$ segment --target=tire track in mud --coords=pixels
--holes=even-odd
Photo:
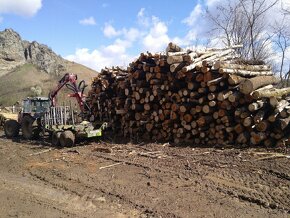
[[[277,195],[273,195],[270,193],[263,193],[263,190],[249,191],[254,189],[249,186],[248,182],[244,180],[242,184],[243,188],[235,187],[235,185],[230,186],[220,183],[211,182],[212,180],[206,176],[205,176],[200,173],[193,173],[199,176],[199,180],[203,180],[204,188],[214,190],[220,192],[229,196],[246,202],[255,204],[263,207],[268,209],[277,210],[277,209],[285,212],[290,213],[289,202],[277,199]],[[161,173],[167,173],[174,174],[180,178],[180,174],[182,174],[182,170],[173,171],[169,169],[165,169],[164,167],[160,168],[156,165],[152,166],[144,164],[142,160],[137,163],[119,158],[113,158],[106,155],[100,154],[93,154],[94,156],[115,162],[123,162],[128,165],[132,165],[149,169],[157,171]],[[266,173],[267,171],[272,176],[274,175],[280,179],[284,179],[289,180],[289,175],[271,170],[262,169],[258,167],[253,167],[258,170],[262,170]],[[204,166],[209,167],[215,169],[219,168],[223,168],[218,165],[208,161],[198,161],[200,166]],[[252,177],[252,183],[257,179],[250,175],[252,174],[248,174],[248,169],[244,168],[246,174]],[[243,178],[243,170],[241,170],[240,175],[235,175],[235,176]],[[288,198],[286,194],[284,199],[289,199],[290,195],[288,193]],[[266,197],[266,195],[270,196],[270,199]],[[227,162],[223,162],[223,164],[227,164]],[[188,177],[188,170],[186,174]],[[209,185],[205,184],[212,183]],[[178,171],[178,174],[175,172]]]
[[[119,157],[107,155],[101,153],[97,154],[95,152],[92,156],[117,163],[123,163],[129,166],[133,166],[151,171],[157,171],[155,172],[163,175],[163,176],[167,175],[171,177],[175,177],[182,180],[188,181],[180,176],[182,174],[188,176],[188,170],[180,169],[174,171],[171,167],[158,167],[158,165],[153,166],[147,163],[146,158],[137,158]],[[195,184],[202,180],[203,185],[202,188],[209,190],[216,191],[227,195],[233,198],[237,198],[243,201],[265,207],[266,208],[286,210],[284,208],[277,206],[273,204],[269,204],[261,199],[254,197],[250,195],[244,194],[236,187],[233,191],[228,187],[226,187],[222,184],[210,184],[211,179],[199,173],[194,172],[190,175],[199,175],[199,178],[197,179]],[[149,207],[141,204],[137,204],[135,203],[124,195],[115,192],[111,192],[99,187],[85,185],[88,189],[96,191],[96,190],[102,193],[113,197],[140,210],[144,210],[144,208]],[[165,213],[157,210],[147,209],[146,208],[145,213],[151,214],[152,216],[156,216],[160,214],[164,215],[175,218],[176,214],[170,213]],[[209,164],[205,162],[204,166],[208,167]],[[211,168],[215,168],[215,166],[210,166]],[[63,175],[59,177],[63,179]],[[201,188],[201,185],[198,186]],[[201,164],[199,167],[203,165]],[[178,173],[175,172],[178,171]]]
[[[112,161],[116,163],[123,163],[129,166],[134,166],[150,170],[153,170],[160,173],[169,173],[174,176],[179,177],[181,172],[177,173],[176,172],[169,169],[166,168],[168,167],[159,167],[156,165],[152,166],[152,164],[147,164],[142,162],[142,158],[135,158],[135,160],[133,161],[127,160],[131,158],[127,157],[115,157],[114,155],[114,158],[106,155],[100,154],[96,154],[96,152],[93,156],[107,160]],[[201,175],[198,173],[194,173],[196,176]],[[143,160],[145,159],[144,157]]]
[[[212,183],[211,186],[204,185],[209,189],[215,190],[229,196],[246,202],[255,204],[259,206],[263,206],[264,208],[276,210],[280,210],[285,212],[290,213],[289,202],[286,200],[277,199],[277,195],[273,195],[270,193],[263,193],[263,190],[249,191],[254,189],[249,186],[248,182],[244,180],[242,185],[245,187],[242,189],[233,185],[232,187],[219,183]],[[155,170],[159,172],[165,172],[174,174],[175,171],[170,170],[162,168],[158,168],[156,165],[153,167],[138,163],[138,164],[126,161],[124,162],[129,165],[134,165],[140,167],[149,168]],[[267,172],[281,179],[285,179],[289,181],[289,175],[271,170],[262,169],[257,167],[256,170],[263,170],[266,174]],[[200,165],[205,166],[216,169],[217,168],[224,168],[209,162],[205,161],[199,161]],[[105,159],[114,161],[115,162],[121,162],[125,160],[118,158],[114,158],[102,155],[98,155],[94,154],[94,156]],[[204,180],[212,180],[209,178],[205,177],[199,173],[195,173],[198,174],[203,181],[204,184],[209,183]],[[241,175],[234,175],[238,177],[243,177],[243,169],[240,174]],[[289,199],[289,193],[288,196],[284,195],[285,199]],[[252,182],[255,182],[256,178],[252,177],[253,178]],[[180,175],[181,171],[179,170],[177,171],[180,173],[175,175]],[[245,173],[248,174],[248,168]],[[227,162],[222,163],[227,165]],[[266,195],[270,196],[268,199]],[[282,191],[284,190],[278,189]]]
[[[242,189],[234,188],[230,187],[232,186],[221,184],[220,182],[218,185],[213,183],[212,186],[217,190],[220,192],[237,199],[247,202],[252,203],[257,205],[262,206],[265,208],[269,208],[274,210],[278,210],[277,209],[285,212],[290,213],[290,212],[289,208],[286,208],[276,203],[274,203],[275,201],[270,202],[265,200],[265,197],[259,193],[252,191],[254,192],[248,192]]]
[[[283,173],[272,170],[268,170],[269,173],[273,175],[278,177],[278,178],[286,180],[290,182],[290,175],[286,173]]]
[[[120,163],[123,163],[128,166],[140,168],[145,170],[144,177],[148,177],[148,175],[145,175],[154,171],[154,176],[159,175],[153,179],[160,180],[161,184],[166,182],[163,177],[168,178],[174,179],[175,178],[181,180],[188,181],[188,179],[185,179],[180,176],[181,173],[177,173],[172,170],[168,170],[162,167],[160,168],[152,167],[152,165],[143,163],[148,158],[142,158],[136,161],[135,159],[131,161],[129,157],[118,157],[106,155],[102,153],[97,154],[93,153],[91,157],[100,158],[109,161]],[[160,209],[156,210],[151,207],[145,202],[145,205],[141,202],[137,203],[132,199],[124,194],[120,192],[112,192],[100,187],[92,186],[85,184],[86,188],[87,188],[93,191],[98,191],[106,195],[112,196],[114,198],[120,200],[124,203],[131,205],[132,207],[142,211],[147,214],[150,214],[150,216],[159,216],[161,215],[167,217],[177,217],[177,215],[171,212],[167,211],[160,210]],[[58,173],[54,175],[57,176],[64,181],[65,175],[58,171]],[[38,179],[44,180],[51,183],[51,178],[47,179],[43,178]],[[38,177],[38,173],[34,173],[30,172],[30,175]],[[71,178],[66,178],[65,180],[74,181]],[[41,175],[47,175],[47,173],[41,173]],[[84,185],[82,182],[80,185]],[[76,182],[80,181],[74,180]],[[64,188],[63,186],[60,188]],[[74,164],[73,162],[70,163]],[[60,184],[54,184],[59,185]],[[185,177],[187,176],[182,176]]]
[[[98,209],[104,207],[109,211],[112,208],[106,208],[103,204],[111,205],[113,210],[126,215],[148,217],[192,217],[192,211],[198,217],[231,217],[233,210],[238,216],[251,217],[288,217],[290,202],[286,198],[290,199],[290,191],[288,163],[283,160],[275,160],[259,162],[253,162],[254,157],[247,154],[253,151],[229,150],[217,150],[210,148],[190,148],[166,147],[156,144],[137,146],[138,145],[94,144],[83,146],[77,146],[73,148],[55,149],[51,152],[38,155],[28,156],[37,152],[32,150],[35,143],[25,142],[21,144],[13,142],[9,144],[7,140],[2,139],[7,145],[2,145],[3,151],[0,169],[6,171],[27,176],[35,182],[67,194],[77,201],[95,205]],[[160,151],[166,158],[143,157],[140,153],[151,153]],[[112,149],[110,154],[93,150],[98,146]],[[102,166],[109,166],[113,163],[124,163],[102,170],[98,169]],[[220,177],[224,180],[216,180]]]
[[[100,187],[92,186],[88,184],[84,184],[77,180],[69,178],[67,178],[65,174],[60,173],[54,174],[53,175],[57,177],[63,181],[68,182],[69,180],[69,185],[60,184],[56,182],[53,182],[52,178],[46,179],[45,177],[41,176],[38,175],[37,172],[29,172],[30,175],[38,180],[49,184],[59,189],[64,189],[64,190],[73,194],[77,196],[81,199],[85,197],[85,199],[91,202],[95,202],[95,198],[92,195],[92,193],[99,193],[100,195],[104,195],[107,197],[112,198],[114,202],[120,202],[121,204],[125,204],[139,211],[142,211],[142,214],[146,216],[147,217],[179,217],[173,213],[164,212],[148,208],[146,205],[141,204],[137,204],[125,196],[119,193],[115,192],[108,191],[105,189]],[[85,188],[85,191],[79,190],[81,191],[78,190],[81,186]],[[72,188],[72,184],[70,183],[76,183],[75,186],[77,187]],[[137,216],[140,217],[141,214]]]
[[[69,194],[62,189],[57,189],[50,187],[46,184],[45,186],[35,182],[33,182],[27,178],[14,176],[2,172],[0,176],[0,187],[5,190],[12,191],[16,191],[17,193],[21,193],[27,196],[34,196],[30,200],[45,206],[61,212],[68,215],[74,215],[81,216],[96,213],[96,207],[89,201],[82,199],[77,196],[73,194]]]
[[[211,174],[205,177],[211,181],[210,187],[214,188],[220,192],[230,196],[237,199],[262,206],[265,208],[269,208],[273,210],[279,210],[290,214],[290,183],[285,182],[285,178],[279,174],[277,175],[273,174],[272,170],[265,169],[254,167],[252,167],[253,173],[256,169],[262,177],[263,180],[258,180],[256,176],[248,172],[248,170],[243,170],[239,169],[239,171],[235,172],[235,178],[232,173],[224,172],[221,173],[217,171],[214,175]],[[271,181],[272,184],[267,183],[267,181]],[[275,181],[278,179],[280,181]]]

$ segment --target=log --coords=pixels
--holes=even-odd
[[[250,140],[251,144],[256,145],[260,144],[261,142],[267,138],[267,135],[263,132],[259,132],[257,133],[253,132],[252,131]]]
[[[285,108],[284,110],[279,113],[279,115],[281,118],[285,118],[289,116],[289,114]]]
[[[260,122],[256,125],[256,129],[261,132],[264,132],[269,128],[270,124],[267,120],[265,120]]]
[[[216,94],[214,93],[209,93],[207,97],[208,97],[208,101],[209,99],[210,101],[215,99],[216,98]]]
[[[190,53],[184,56],[184,61],[188,62],[192,62],[194,59],[198,57],[198,54],[195,52],[190,52]]]
[[[167,56],[184,56],[188,54],[188,52],[186,51],[181,51],[179,52],[167,52]]]
[[[224,80],[224,77],[218,77],[218,78],[208,81],[207,82],[207,86],[209,86],[214,84],[218,84],[220,81]]]
[[[269,98],[269,104],[274,108],[276,108],[279,103],[278,99],[276,97],[272,96]]]
[[[278,81],[276,77],[272,76],[258,76],[253,78],[244,80],[239,86],[240,90],[243,94],[249,94],[259,88],[266,85],[273,84],[277,83]]]
[[[290,87],[286,87],[288,88],[276,89],[262,90],[258,91],[258,90],[253,92],[252,96],[256,99],[259,99],[264,97],[268,98],[273,97],[281,97],[285,95],[289,95],[290,93]]]
[[[232,69],[220,68],[219,71],[219,73],[224,74],[224,73],[231,74],[235,74],[239,76],[249,77],[250,76],[272,76],[273,74],[273,72],[271,71],[250,71],[246,70]]]
[[[267,65],[254,65],[238,64],[223,62],[220,61],[215,63],[215,68],[219,68],[234,69],[238,70],[255,71],[270,71],[271,69],[271,67]]]
[[[166,50],[166,52],[180,52],[184,50],[176,44],[172,42],[170,42],[167,47]]]
[[[290,116],[284,119],[280,119],[278,120],[278,124],[280,129],[283,130],[287,127],[288,127],[290,120]]]
[[[208,105],[204,105],[202,108],[202,112],[206,114],[210,113],[211,111],[210,106]]]
[[[183,62],[183,56],[181,55],[171,55],[173,56],[168,56],[167,59],[167,63],[170,64],[179,63]]]
[[[253,121],[252,117],[246,117],[243,121],[243,125],[246,127],[250,127],[253,123]]]
[[[225,90],[225,91],[218,93],[217,99],[220,101],[222,101],[226,100],[229,96],[233,94],[233,91],[229,90]]]
[[[239,134],[236,140],[238,144],[244,144],[248,143],[250,136],[247,132],[243,132]]]
[[[249,103],[248,110],[252,112],[253,112],[258,110],[264,106],[265,102],[263,101],[256,101],[258,102],[254,102],[250,104]]]
[[[280,101],[275,109],[276,114],[277,113],[281,113],[279,112],[283,111],[283,109],[289,105],[289,102],[288,101],[283,99],[283,100]]]
[[[177,72],[177,71],[182,69],[182,68],[187,64],[183,62],[181,63],[177,63],[170,65],[170,72],[171,72],[174,73],[172,72]]]
[[[208,105],[211,107],[215,107],[217,105],[216,101],[212,100],[210,101],[209,101]]]
[[[237,134],[241,134],[244,130],[244,129],[243,125],[239,123],[239,125],[238,123],[235,127],[234,125],[234,130]]]
[[[276,118],[279,114],[279,112],[275,112],[273,113],[268,117],[268,121],[272,123],[274,123],[276,120]]]
[[[202,66],[202,62],[195,62],[197,63],[193,63],[189,65],[182,68],[182,72],[184,72],[184,73],[195,69],[197,67],[201,67]]]
[[[255,115],[253,119],[254,119],[254,123],[257,124],[259,123],[264,119],[266,112],[265,110],[259,110],[256,115]]]
[[[238,102],[240,98],[241,99],[242,98],[242,94],[241,93],[236,91],[237,92],[233,92],[228,98],[228,100],[232,103]]]
[[[238,75],[233,74],[229,74],[228,77],[228,83],[231,85],[237,85],[239,84],[246,79],[246,78],[238,76]]]

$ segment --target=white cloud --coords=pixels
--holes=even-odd
[[[220,2],[224,0],[206,0],[205,3],[206,6],[209,7],[213,7],[215,6]]]
[[[139,17],[143,17],[144,16],[145,8],[141,8],[138,13],[137,16]]]
[[[132,36],[136,35],[136,38],[141,38],[140,40],[143,46],[142,50],[146,50],[152,52],[159,52],[165,49],[166,45],[171,41],[169,36],[168,35],[168,27],[166,23],[162,21],[157,17],[154,16],[150,17],[146,14],[146,10],[145,8],[141,8],[138,13],[137,16],[137,21],[139,25],[139,30],[133,29],[130,30],[132,31],[127,34]],[[180,41],[180,39],[176,37],[173,41]],[[132,33],[136,33],[134,34],[132,35]]]
[[[201,4],[197,4],[191,12],[189,16],[190,17],[185,18],[182,22],[188,25],[188,26],[192,26],[196,25],[196,21],[198,21],[201,16],[203,12],[203,8],[202,8]]]
[[[143,40],[143,44],[145,49],[151,52],[155,52],[162,51],[170,41],[170,39],[168,35],[167,36],[168,29],[167,25],[163,22],[159,20],[159,18],[153,16],[152,19],[152,25],[153,25],[150,29],[149,33],[145,36]]]
[[[118,36],[122,34],[122,31],[117,31],[111,24],[107,23],[106,22],[103,32],[106,37],[110,38]]]
[[[125,66],[133,60],[134,54],[131,54],[132,48],[138,48],[137,54],[143,51],[158,52],[164,51],[164,50],[170,41],[174,42],[182,46],[189,46],[197,37],[197,33],[194,26],[187,26],[191,27],[185,37],[175,37],[171,38],[168,34],[168,23],[161,20],[158,17],[146,15],[146,11],[145,8],[141,8],[137,15],[138,26],[134,27],[117,29],[109,22],[105,23],[103,30],[103,34],[108,38],[116,38],[113,43],[106,46],[99,47],[98,49],[92,50],[85,48],[77,49],[75,54],[65,57],[68,59],[88,66],[94,69],[99,70],[105,67],[116,66]],[[188,25],[193,25],[197,20],[198,16],[201,16],[203,11],[199,3],[193,10],[190,16],[182,22]],[[196,19],[193,15],[197,15]]]
[[[80,24],[83,25],[96,25],[96,21],[95,21],[94,17],[90,16],[92,17],[85,18],[79,21]]]
[[[128,29],[124,28],[118,30],[108,23],[105,23],[105,28],[104,26],[103,32],[106,37],[111,38],[117,37],[112,44],[106,46],[102,46],[97,49],[91,50],[84,48],[76,49],[75,53],[66,57],[66,59],[85,65],[94,69],[98,71],[105,67],[118,66],[126,66],[133,60],[133,56],[129,54],[128,49],[132,47],[135,41],[142,36],[141,32],[136,28],[132,27]]]
[[[210,27],[211,24],[206,20],[204,15],[206,8],[212,10],[217,13],[215,9],[220,3],[225,2],[225,0],[204,0],[193,7],[191,13],[181,21],[183,27],[188,27],[185,36],[171,37],[168,35],[169,23],[159,19],[158,17],[148,15],[145,8],[140,9],[136,16],[136,26],[130,27],[116,28],[110,22],[104,23],[103,34],[108,38],[113,39],[113,43],[98,47],[97,49],[90,50],[87,48],[76,49],[75,53],[66,57],[69,60],[77,62],[90,67],[99,71],[100,70],[105,67],[118,66],[127,66],[139,53],[144,51],[157,52],[164,51],[165,48],[170,41],[174,42],[181,46],[193,49],[198,48],[204,48],[207,46],[214,47],[221,46],[222,41],[216,36],[211,35],[206,32]],[[287,52],[287,64],[290,60],[290,48]],[[276,62],[279,62],[279,54],[277,54]],[[271,18],[272,16],[267,16]]]
[[[170,38],[168,34],[168,24],[158,18],[159,17],[145,15],[145,9],[141,8],[137,15],[138,27],[134,27],[118,29],[108,22],[104,25],[103,33],[106,37],[111,38],[117,37],[114,42],[106,46],[99,47],[98,49],[92,50],[85,48],[77,49],[75,53],[66,57],[69,60],[83,64],[99,71],[100,70],[105,67],[116,66],[127,66],[133,59],[135,55],[131,53],[132,49],[138,48],[137,55],[142,51],[159,52],[164,51],[168,43],[171,41],[175,42],[182,46],[189,45],[190,41],[187,37],[182,38],[178,37]]]
[[[131,42],[125,40],[117,39],[114,43],[108,46],[103,49],[103,52],[108,55],[113,55],[111,54],[119,55],[117,54],[121,55],[125,53],[127,48],[129,48],[131,46]]]
[[[142,51],[147,50],[153,52],[163,51],[167,45],[171,40],[168,34],[168,28],[167,24],[156,17],[148,17],[144,15],[146,9],[141,9],[137,15],[137,19],[143,17],[142,21],[146,20],[146,23],[138,23],[142,25],[137,28],[134,27],[128,28],[117,29],[112,25],[106,22],[103,32],[106,37],[110,38],[119,37],[111,44],[107,45],[91,51],[87,48],[77,49],[75,53],[66,57],[69,60],[77,62],[90,67],[98,71],[105,67],[116,66],[127,66],[133,59],[135,55],[130,54],[129,49],[131,49],[141,45],[142,46],[141,51],[138,51],[137,54]],[[174,37],[173,41],[178,43],[182,41],[182,38]]]
[[[41,9],[42,5],[42,0],[0,0],[0,14],[14,14],[22,16],[29,16],[27,17],[33,16]]]
[[[105,23],[105,26],[103,30],[103,34],[107,37],[109,38],[113,38],[118,36],[122,36],[123,37],[127,40],[132,42],[137,40],[141,35],[141,31],[136,28],[132,28],[134,27],[128,29],[124,28],[120,30],[116,30],[111,24],[107,23]]]
[[[138,13],[137,16],[139,26],[140,25],[144,27],[148,27],[150,24],[150,19],[145,13],[145,8],[141,8]]]
[[[216,6],[215,4],[222,0],[207,0],[204,5],[203,5],[199,3],[195,5],[189,16],[183,19],[182,22],[184,24],[188,27],[187,34],[184,36],[183,41],[185,45],[188,45],[194,43],[203,43],[204,40],[208,38],[208,34],[205,32],[210,28],[209,25],[210,25],[206,20],[204,15],[206,10],[206,8],[211,8]]]
[[[197,39],[198,34],[198,30],[194,28],[193,28],[189,30],[185,37],[185,40],[189,41],[193,41]]]
[[[133,57],[127,54],[127,48],[128,48],[132,45],[131,42],[125,40],[117,39],[116,39],[114,43],[105,47],[100,48],[92,51],[86,48],[77,49],[75,53],[75,54],[64,57],[70,61],[74,61],[82,64],[98,71],[105,67],[118,66],[127,66],[132,59]]]
[[[129,30],[125,29],[123,29],[123,34],[125,38],[132,42],[137,40],[142,35],[141,31],[136,28],[130,28]]]
[[[103,67],[109,65],[110,62],[108,58],[103,56],[101,52],[97,50],[93,50],[91,53],[88,48],[84,48],[80,49],[77,49],[75,53],[75,54],[64,57],[67,59],[71,61],[75,61],[76,62],[92,68],[96,70],[100,70]]]

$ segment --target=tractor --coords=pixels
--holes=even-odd
[[[23,100],[22,107],[18,115],[18,120],[13,120],[11,119],[6,121],[4,125],[4,130],[7,137],[12,138],[10,137],[15,137],[19,135],[19,131],[21,130],[22,134],[25,139],[29,139],[36,138],[39,134],[41,132],[40,123],[40,119],[44,114],[45,112],[49,110],[50,106],[50,102],[49,98],[43,97],[34,97],[32,98],[28,98]]]
[[[76,75],[67,73],[63,77],[58,83],[57,87],[52,91],[50,92],[49,97],[36,97],[23,100],[22,108],[18,115],[18,120],[8,120],[5,122],[4,129],[5,133],[8,138],[12,138],[18,136],[20,131],[25,139],[33,139],[38,137],[42,134],[49,133],[53,145],[58,146],[74,146],[76,138],[88,138],[102,136],[102,131],[107,127],[107,123],[103,123],[100,127],[96,129],[91,122],[87,121],[87,119],[90,115],[90,111],[85,98],[84,91],[86,87],[85,83],[83,80],[76,86],[77,77]],[[58,92],[65,86],[73,92],[69,97],[75,97],[78,103],[80,110],[79,114],[74,111],[71,105],[69,106],[56,106],[56,97]]]

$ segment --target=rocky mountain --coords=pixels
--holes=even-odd
[[[10,105],[26,97],[34,95],[36,94],[32,91],[36,89],[41,91],[40,95],[47,96],[48,92],[55,86],[57,85],[57,82],[64,73],[69,72],[74,73],[78,75],[79,80],[85,80],[87,84],[91,82],[91,78],[95,76],[97,72],[84,66],[64,59],[47,46],[34,41],[30,42],[23,40],[18,33],[11,29],[5,29],[4,31],[0,31],[0,105]]]
[[[16,67],[25,63],[30,63],[35,65],[41,70],[49,74],[54,74],[58,75],[63,71],[67,70],[68,61],[65,60],[60,56],[56,54],[47,46],[39,43],[35,41],[31,42],[26,41],[21,39],[20,35],[12,29],[6,29],[0,33],[0,71],[4,74],[9,71]]]

